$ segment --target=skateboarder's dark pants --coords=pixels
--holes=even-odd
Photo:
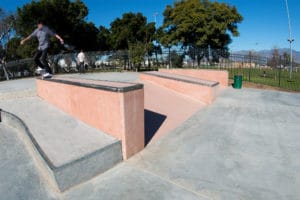
[[[37,50],[35,54],[34,59],[35,63],[42,68],[45,69],[46,72],[52,74],[52,72],[48,64],[47,59],[47,53],[48,49],[47,48],[43,50]]]

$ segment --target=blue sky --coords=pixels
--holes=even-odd
[[[287,21],[287,14],[285,6],[285,0],[217,0],[219,1],[228,3],[228,4],[236,6],[238,10],[244,17],[244,21],[239,25],[240,37],[233,39],[233,42],[230,46],[232,50],[257,50],[270,49],[274,47],[285,48],[290,47],[287,38],[289,37]],[[153,13],[158,13],[157,18],[157,24],[160,25],[163,19],[162,14],[167,4],[173,4],[173,0],[84,0],[89,9],[88,21],[94,22],[97,26],[102,25],[109,27],[110,22],[112,21],[117,17],[121,17],[122,13],[131,11],[134,12],[142,12],[148,19],[148,21],[154,21]],[[292,44],[294,49],[300,51],[300,18],[298,13],[300,13],[300,4],[299,0],[289,0],[289,5],[291,14],[293,37],[296,41]],[[1,0],[0,7],[13,12],[18,6],[22,6],[25,3],[30,2],[30,0]]]

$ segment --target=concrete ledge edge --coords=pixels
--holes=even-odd
[[[117,145],[121,145],[121,142],[119,140],[115,139],[115,142],[110,144],[95,151],[85,155],[82,157],[71,161],[67,163],[60,166],[54,166],[54,168],[52,169],[54,172],[62,170],[67,167],[69,166],[85,160],[97,155],[97,154],[101,153],[105,151],[113,146]]]
[[[211,81],[209,82],[213,82],[211,84],[202,82],[199,78],[199,81],[194,81],[181,78],[176,77],[166,76],[162,74],[156,74],[149,72],[142,72],[144,73],[140,73],[143,74],[151,76],[154,76],[167,79],[178,81],[194,84],[199,85],[210,87],[214,87],[220,84],[218,83],[220,82],[215,82]],[[185,77],[189,78],[188,76]]]
[[[95,89],[103,90],[107,91],[123,93],[135,90],[142,89],[144,88],[143,84],[135,83],[131,83],[134,85],[130,86],[122,87],[110,86],[106,86],[98,84],[84,83],[77,82],[74,80],[75,81],[66,80],[50,79],[46,79],[36,78],[39,80],[58,83],[71,85],[83,87]],[[114,82],[112,81],[106,81],[109,82]],[[120,83],[122,82],[118,82],[116,83]],[[88,78],[87,80],[89,80]]]

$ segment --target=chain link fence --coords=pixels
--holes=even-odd
[[[233,54],[226,55],[221,52],[215,52],[209,53],[205,50],[199,51],[165,50],[167,51],[156,51],[146,55],[142,55],[140,64],[131,62],[133,59],[129,51],[117,51],[95,52],[85,52],[85,60],[84,64],[86,72],[105,71],[120,71],[124,70],[133,71],[141,71],[156,70],[159,68],[191,68],[225,70],[229,70],[230,79],[233,79],[234,75],[242,75],[244,81],[273,86],[295,91],[300,91],[300,67],[298,63],[293,63],[293,76],[291,80],[289,77],[289,65],[279,61],[276,65],[271,66],[268,58],[252,54],[247,55]],[[35,71],[36,66],[31,58],[14,61],[6,63],[2,62],[0,65],[0,76],[1,80],[5,80],[5,69],[10,79],[37,75]],[[60,54],[49,56],[49,65],[52,69],[54,73],[77,73],[79,70],[79,66],[76,52],[69,53],[63,52]]]

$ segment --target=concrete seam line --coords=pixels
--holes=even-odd
[[[192,190],[181,185],[169,179],[167,179],[156,174],[148,170],[140,168],[141,167],[137,167],[131,164],[127,163],[127,164],[136,169],[143,172],[153,176],[157,177],[162,180],[170,183],[184,190],[192,193],[200,197],[205,198],[210,200],[214,200],[213,199],[196,191]]]

